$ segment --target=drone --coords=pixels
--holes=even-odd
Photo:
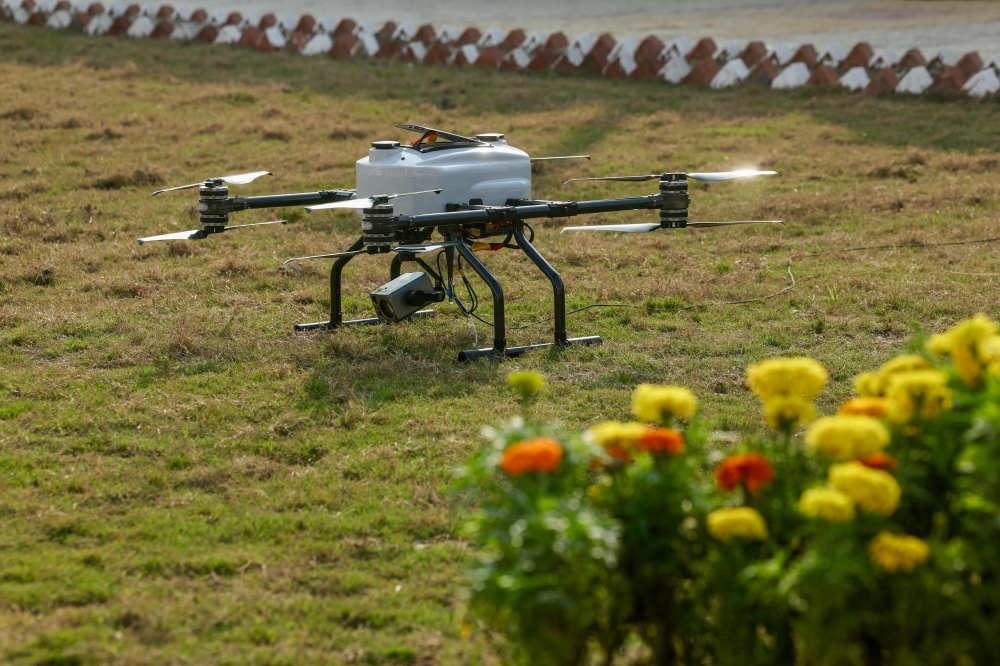
[[[601,344],[600,336],[567,337],[565,291],[562,278],[533,245],[534,232],[528,220],[638,210],[659,211],[659,222],[563,227],[562,232],[600,231],[626,233],[647,233],[659,230],[751,224],[778,224],[782,221],[690,222],[688,180],[709,182],[778,174],[774,171],[745,170],[710,173],[666,172],[646,175],[574,178],[563,184],[585,181],[659,182],[658,191],[649,195],[582,201],[553,201],[531,199],[531,162],[549,160],[590,159],[589,155],[534,157],[508,144],[503,133],[487,133],[469,137],[423,126],[407,124],[395,127],[420,134],[414,142],[373,141],[368,155],[356,162],[356,188],[231,198],[228,185],[244,185],[272,173],[265,171],[209,178],[202,182],[155,191],[153,195],[198,187],[201,229],[141,238],[139,244],[156,241],[203,240],[225,232],[250,227],[288,223],[284,220],[230,226],[230,215],[245,210],[303,206],[307,212],[347,209],[360,213],[361,236],[344,251],[292,258],[284,263],[331,258],[329,320],[295,325],[296,331],[331,330],[345,326],[385,324],[433,314],[425,305],[453,301],[464,314],[472,316],[479,301],[464,272],[470,266],[489,288],[493,302],[493,322],[493,338],[492,347],[460,351],[459,360],[514,357],[539,348]],[[551,283],[554,305],[553,342],[507,347],[504,292],[500,283],[478,256],[482,251],[522,250]],[[341,287],[343,268],[356,256],[394,253],[388,283],[370,293],[376,317],[345,320],[342,310]],[[468,305],[455,291],[456,273],[468,288]],[[402,273],[403,264],[409,262],[421,270]]]

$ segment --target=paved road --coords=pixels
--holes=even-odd
[[[1000,2],[985,0],[639,0],[281,0],[245,0],[237,5],[241,11],[303,13],[336,18],[348,16],[357,20],[429,22],[442,25],[561,30],[569,34],[610,31],[618,38],[641,36],[652,33],[665,37],[684,35],[694,39],[705,35],[736,40],[763,39],[771,43],[797,44],[809,41],[820,47],[836,42],[849,46],[862,39],[876,47],[887,46],[904,50],[914,45],[929,53],[945,47],[961,52],[974,49],[984,54],[1000,53]],[[213,8],[225,8],[233,5],[225,0],[209,0]]]

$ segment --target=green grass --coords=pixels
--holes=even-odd
[[[642,381],[688,384],[719,431],[754,431],[763,425],[741,374],[748,363],[779,354],[813,354],[831,369],[832,383],[820,402],[827,411],[850,392],[850,378],[902,348],[913,332],[938,330],[979,310],[997,316],[995,245],[979,244],[822,254],[848,247],[965,241],[999,236],[1000,103],[866,97],[819,89],[781,95],[765,90],[713,91],[555,75],[516,75],[262,54],[231,48],[92,38],[0,24],[0,554],[0,659],[13,664],[166,663],[491,663],[488,646],[460,638],[458,593],[467,550],[455,531],[461,517],[449,493],[451,470],[480,445],[478,429],[519,411],[501,379],[514,368],[538,369],[550,378],[534,415],[580,427],[602,418],[627,418],[630,389]],[[568,176],[758,166],[778,169],[783,176],[754,183],[693,185],[693,219],[786,219],[788,225],[635,235],[559,236],[559,220],[536,225],[538,247],[565,276],[571,309],[600,301],[646,305],[656,310],[593,308],[570,318],[570,335],[601,334],[604,346],[531,354],[506,363],[457,364],[456,352],[473,346],[473,328],[455,309],[443,305],[438,316],[393,327],[294,335],[293,323],[323,319],[329,302],[325,262],[280,268],[286,257],[343,249],[358,235],[350,214],[292,215],[294,223],[180,246],[136,245],[136,237],[197,226],[192,193],[148,197],[150,189],[224,173],[267,168],[277,175],[239,190],[247,194],[353,186],[353,163],[374,139],[403,138],[391,125],[414,120],[462,132],[499,131],[532,154],[591,152],[592,163],[548,163],[535,170],[534,196],[558,199],[649,193],[653,188],[612,183],[559,187]],[[505,284],[512,327],[549,316],[548,283],[518,255],[500,252],[484,258]],[[367,292],[387,281],[387,259],[362,257],[348,267],[345,284],[348,315],[368,316]],[[545,341],[545,324],[508,333],[511,345]],[[637,212],[576,222],[648,222],[649,214]],[[790,265],[796,286],[775,298],[739,305],[714,304],[769,296],[790,285]],[[241,213],[236,222],[274,220],[275,212]],[[480,346],[491,335],[479,325]]]

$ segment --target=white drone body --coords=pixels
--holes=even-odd
[[[398,198],[393,201],[394,214],[415,215],[445,212],[447,203],[475,203],[487,206],[504,206],[509,199],[531,199],[531,162],[527,153],[509,145],[500,134],[482,134],[475,137],[483,143],[476,145],[429,146],[419,149],[393,141],[374,142],[368,156],[356,161],[357,199],[387,193],[424,192],[430,190],[441,190],[440,195],[426,194]]]

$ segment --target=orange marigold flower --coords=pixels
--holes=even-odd
[[[880,452],[858,459],[861,464],[869,468],[890,471],[895,471],[898,466],[898,460],[895,458],[883,452]]]
[[[648,451],[654,455],[660,455],[664,453],[675,455],[684,451],[685,445],[683,434],[676,430],[669,428],[665,428],[649,427],[642,436],[639,442],[638,448],[642,451]]]
[[[546,473],[554,471],[560,465],[563,455],[563,448],[558,442],[552,439],[543,437],[536,437],[513,444],[505,449],[499,467],[510,476],[515,477],[525,473]]]
[[[605,448],[607,454],[612,458],[625,463],[631,462],[632,458],[628,452],[622,448],[616,445],[611,445]]]
[[[864,397],[851,399],[843,403],[839,408],[837,413],[840,415],[846,415],[867,416],[875,418],[879,418],[884,417],[888,409],[889,403],[888,399],[877,397]]]
[[[774,472],[768,460],[762,455],[757,452],[726,457],[716,470],[716,481],[719,488],[728,491],[735,489],[742,482],[750,493],[754,493],[774,479]]]

